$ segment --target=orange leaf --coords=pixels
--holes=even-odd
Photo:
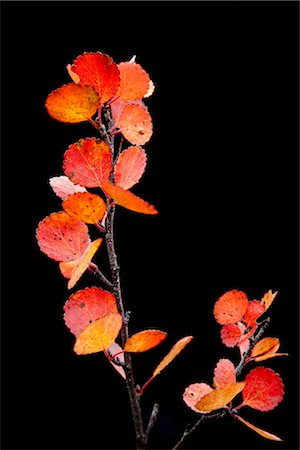
[[[101,186],[102,181],[108,180],[112,169],[112,158],[109,146],[106,142],[97,140],[96,138],[87,138],[85,139],[81,139],[77,142],[69,146],[64,155],[63,168],[64,172],[70,179],[73,182],[89,188]]]
[[[138,64],[134,62],[122,62],[118,66],[120,73],[120,84],[116,96],[120,99],[124,101],[142,99],[146,95],[149,90],[149,86],[150,80],[149,76],[145,70]]]
[[[83,86],[73,83],[69,83],[51,92],[47,98],[45,105],[48,112],[51,117],[59,121],[69,123],[77,123],[89,120],[96,112],[99,104],[99,97],[93,89],[87,86]]]
[[[257,362],[265,360],[273,357],[282,356],[288,356],[288,354],[286,353],[277,353],[277,349],[278,350],[280,346],[280,342],[278,338],[276,338],[266,337],[259,341],[253,348],[251,354],[251,359],[253,359]]]
[[[153,82],[151,81],[153,80],[150,80],[148,90],[146,94],[145,93],[144,98],[146,98],[150,97],[153,93],[155,89],[155,86]]]
[[[273,293],[272,290],[269,290],[263,297],[261,300],[261,302],[264,306],[266,311],[269,307],[270,307],[276,297],[278,293],[277,291]]]
[[[255,325],[256,325],[256,321],[266,310],[264,305],[260,302],[256,300],[255,300],[248,302],[248,307],[243,319],[244,322],[246,323],[247,327],[251,327]]]
[[[229,360],[227,359],[220,359],[216,366],[215,370],[214,371],[214,385],[216,388],[220,388],[226,385],[236,383],[236,379],[235,368],[234,364]]]
[[[81,332],[92,322],[111,313],[118,313],[115,296],[111,293],[98,287],[90,287],[78,291],[70,296],[64,306],[64,318],[66,325],[77,338]]]
[[[222,327],[221,332],[221,339],[224,344],[228,347],[234,347],[238,344],[240,339],[242,335],[242,333],[241,329],[238,324],[227,324]]]
[[[245,386],[245,382],[239,382],[227,385],[226,385],[218,389],[216,389],[204,396],[200,401],[196,403],[195,407],[199,410],[207,411],[211,411],[223,408],[239,394],[243,390]]]
[[[227,292],[220,297],[215,304],[214,309],[214,314],[215,318],[219,324],[224,325],[239,322],[242,318],[247,310],[248,304],[248,300],[246,295],[244,292],[236,290],[232,290]]]
[[[56,177],[52,177],[49,181],[50,185],[57,196],[64,200],[66,198],[70,195],[71,195],[78,192],[87,192],[85,188],[79,185],[75,185],[68,177],[64,176],[60,176]]]
[[[155,207],[147,202],[128,191],[123,189],[119,186],[113,184],[109,182],[102,182],[102,187],[106,194],[110,196],[117,204],[126,208],[133,211],[142,213],[147,214],[157,214],[158,212]]]
[[[126,341],[125,345],[124,350],[128,352],[144,352],[158,345],[167,337],[167,333],[163,332],[159,330],[144,330],[133,335]]]
[[[120,82],[120,75],[118,67],[110,56],[100,53],[101,52],[91,53],[86,52],[76,58],[71,68],[72,72],[74,72],[79,76],[81,85],[87,85],[92,87],[99,95],[101,104],[103,104],[114,97],[119,86]]]
[[[71,217],[65,212],[52,213],[52,214],[39,223],[36,233],[37,240],[40,248],[48,257],[57,261],[71,261],[80,258],[89,245],[90,241],[87,225]]]
[[[284,393],[284,385],[279,375],[269,368],[261,367],[257,367],[249,372],[245,380],[246,385],[243,394],[243,403],[255,409],[262,411],[268,411],[273,409],[282,401]]]
[[[135,145],[142,145],[149,141],[152,135],[153,130],[151,117],[145,106],[134,104],[129,104],[124,107],[119,120],[119,127],[124,137],[131,143]]]
[[[71,64],[68,64],[66,67],[69,75],[72,80],[75,84],[78,84],[80,82],[80,78],[76,73],[72,71],[71,66],[72,68]]]
[[[114,179],[116,184],[126,190],[130,188],[138,182],[143,174],[145,170],[147,157],[145,151],[140,147],[131,146],[122,152],[119,156],[114,168]]]
[[[277,441],[281,441],[283,440],[279,437],[273,434],[255,426],[247,421],[241,417],[236,415],[233,415],[233,417],[237,419],[243,423],[245,425],[263,437],[270,440]]]
[[[65,211],[71,216],[83,222],[91,224],[95,224],[99,222],[103,217],[106,211],[106,205],[102,198],[96,194],[92,194],[88,192],[80,192],[69,196],[66,200],[64,200],[62,205]]]
[[[80,334],[77,338],[74,348],[75,353],[79,355],[83,355],[100,352],[106,349],[114,342],[118,335],[122,325],[122,316],[118,313],[111,313],[107,315],[96,320],[85,328]]]
[[[72,289],[83,274],[88,268],[93,257],[101,244],[103,240],[103,239],[99,238],[91,243],[80,258],[79,257],[78,264],[73,268],[68,284],[68,289]]]
[[[181,339],[174,345],[170,351],[163,359],[156,368],[153,373],[153,378],[157,375],[169,365],[173,360],[186,346],[193,338],[193,336],[188,336]]]
[[[186,404],[194,411],[198,413],[207,413],[210,411],[199,411],[199,410],[195,408],[195,404],[205,395],[213,391],[213,390],[208,384],[204,383],[196,383],[189,385],[185,390],[183,395],[183,399]]]

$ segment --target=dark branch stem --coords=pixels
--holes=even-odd
[[[149,420],[147,428],[146,427],[144,442],[146,447],[148,441],[149,435],[157,419],[159,411],[159,405],[156,403],[154,403],[153,407]]]
[[[95,264],[91,263],[89,268],[91,273],[94,275],[105,285],[111,290],[113,289],[113,285],[100,270]]]

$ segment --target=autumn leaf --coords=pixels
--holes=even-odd
[[[118,158],[114,167],[114,179],[116,184],[126,190],[130,188],[138,182],[143,174],[145,170],[147,158],[145,151],[141,147],[135,146],[131,146],[123,151]]]
[[[124,353],[122,353],[122,348],[115,342],[113,342],[107,349],[107,353],[113,355],[118,353],[118,356],[116,357],[123,365],[124,363]],[[114,368],[122,377],[122,378],[126,379],[126,376],[124,368],[122,366],[115,364],[113,359],[109,358],[108,360]]]
[[[144,330],[133,335],[126,341],[125,345],[124,350],[128,352],[144,352],[158,345],[167,337],[167,333],[159,330]]]
[[[269,368],[261,367],[257,367],[249,372],[245,380],[245,387],[243,391],[243,404],[261,411],[268,411],[273,409],[282,401],[284,393],[284,385],[279,375]]]
[[[227,292],[220,297],[216,302],[214,308],[214,315],[217,322],[221,325],[226,325],[229,323],[234,323],[238,322],[242,319],[244,315],[247,310],[248,304],[248,299],[245,293],[241,291],[233,290]]]
[[[57,261],[71,261],[80,258],[91,242],[88,231],[87,225],[71,217],[65,212],[52,213],[39,223],[36,233],[38,244],[40,248],[48,257]]]
[[[152,80],[150,80],[148,90],[146,94],[145,93],[144,98],[146,98],[150,97],[153,93],[155,89],[155,86]]]
[[[49,183],[56,195],[62,199],[66,199],[68,196],[78,192],[87,192],[85,188],[79,185],[75,185],[67,176],[56,176],[58,177],[53,177],[49,179]]]
[[[228,347],[234,347],[239,343],[240,339],[243,334],[240,327],[236,324],[227,324],[222,327],[221,332],[221,339],[224,344]]]
[[[214,385],[216,388],[220,388],[226,385],[236,383],[236,379],[235,368],[234,364],[229,360],[227,359],[220,359],[218,362],[214,371]]]
[[[278,293],[277,291],[273,293],[272,290],[269,290],[263,297],[261,300],[261,302],[265,308],[266,311],[271,305],[276,297]]]
[[[141,213],[153,215],[158,213],[155,207],[142,199],[136,196],[130,192],[121,188],[121,187],[109,182],[104,182],[103,180],[102,184],[102,188],[106,194],[112,198],[116,204],[133,211]]]
[[[118,123],[118,125],[123,135],[131,144],[138,145],[143,145],[149,141],[152,135],[153,130],[151,117],[146,107],[141,105],[133,104],[127,104],[124,108],[120,116]]]
[[[108,180],[112,169],[112,157],[109,146],[106,142],[97,140],[96,138],[88,138],[84,139],[81,139],[77,142],[69,146],[64,155],[63,168],[64,172],[69,178],[73,182],[82,186],[92,188],[101,186],[101,182]]]
[[[226,385],[220,388],[216,389],[202,397],[199,402],[195,404],[196,409],[204,411],[211,411],[223,408],[230,402],[243,390],[245,386],[245,382],[238,382],[232,384]]]
[[[246,323],[247,327],[251,327],[256,325],[256,321],[265,311],[266,310],[264,305],[260,302],[256,300],[255,300],[248,302],[248,307],[246,312],[242,320]]]
[[[81,332],[92,322],[111,313],[118,313],[115,296],[111,293],[98,287],[89,287],[72,294],[64,306],[64,318],[66,325],[77,338]]]
[[[92,194],[88,192],[81,193],[76,193],[70,196],[65,200],[64,200],[62,205],[65,211],[71,216],[83,222],[90,224],[97,224],[103,217],[106,211],[106,205],[102,198],[96,194]]]
[[[156,368],[153,373],[153,377],[154,377],[160,373],[170,364],[173,360],[186,346],[193,338],[193,336],[188,336],[181,339],[174,345],[170,351],[163,359]]]
[[[70,64],[69,63],[66,67],[67,70],[70,77],[75,84],[79,84],[80,80],[80,77],[74,72],[73,72],[71,68],[73,66]]]
[[[237,415],[233,415],[233,417],[237,419],[245,425],[263,437],[270,440],[277,441],[281,441],[283,440],[279,437],[273,434],[255,426],[241,417]]]
[[[189,385],[185,390],[183,395],[183,399],[187,406],[189,407],[194,411],[198,413],[202,413],[206,414],[210,411],[199,411],[195,406],[203,396],[213,391],[213,390],[208,384],[204,383],[196,383]]]
[[[77,74],[80,80],[79,83],[82,85],[87,85],[92,87],[99,95],[101,104],[105,103],[114,97],[120,84],[120,75],[118,67],[110,56],[98,52],[92,53],[86,52],[76,58],[71,68],[71,71]]]
[[[122,317],[118,312],[107,314],[107,315],[96,320],[86,327],[79,335],[76,340],[74,348],[74,352],[79,355],[83,355],[95,353],[102,351],[106,349],[114,342],[118,335],[122,325]]]
[[[134,62],[121,62],[118,66],[120,73],[120,84],[116,95],[119,99],[124,101],[141,99],[148,93],[150,80],[149,76],[145,70],[138,64]]]
[[[45,105],[48,112],[51,117],[61,122],[72,123],[78,123],[89,120],[96,112],[99,104],[99,98],[96,92],[91,87],[78,85],[74,83],[69,83],[51,92],[47,98]]]
[[[265,360],[273,357],[280,356],[286,356],[289,354],[285,353],[277,353],[277,349],[278,350],[280,346],[280,342],[278,338],[266,337],[257,342],[253,348],[251,353],[250,358],[251,359],[257,362]]]

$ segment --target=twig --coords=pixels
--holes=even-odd
[[[159,405],[156,403],[154,403],[153,407],[149,420],[148,425],[145,432],[144,441],[145,446],[146,446],[148,441],[149,435],[157,419],[159,411]]]
[[[103,284],[104,284],[111,290],[113,289],[113,285],[100,270],[97,265],[90,262],[89,265],[89,269],[91,273],[101,280]]]

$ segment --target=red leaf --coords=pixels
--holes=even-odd
[[[71,217],[65,212],[60,212],[52,214],[39,223],[36,233],[37,240],[40,248],[48,257],[57,261],[71,261],[79,258],[84,252],[90,244],[90,240],[87,226],[83,223]]]
[[[66,198],[70,195],[71,195],[78,192],[87,192],[85,188],[79,185],[75,185],[68,177],[64,176],[59,176],[55,177],[51,177],[49,181],[50,185],[57,196],[64,200]]]
[[[116,184],[126,190],[130,188],[138,182],[143,174],[145,170],[147,158],[145,151],[140,147],[131,146],[123,151],[118,158],[114,168],[114,179]]]
[[[149,76],[145,70],[138,64],[134,62],[122,62],[118,66],[120,73],[120,83],[116,96],[120,99],[124,101],[142,99],[146,95],[149,90],[149,86],[150,80]]]
[[[269,368],[262,367],[258,367],[250,371],[245,380],[246,384],[243,393],[243,403],[255,409],[262,411],[268,411],[273,409],[282,401],[284,393],[284,385],[279,375]]]
[[[133,211],[142,213],[147,214],[157,214],[158,212],[155,207],[147,202],[128,191],[123,189],[119,186],[113,184],[109,182],[102,182],[102,187],[106,194],[110,196],[117,204],[126,208]]]
[[[229,360],[227,359],[220,359],[216,366],[216,367],[214,371],[214,384],[216,388],[219,388],[224,386],[228,384],[232,384],[236,383],[236,377],[234,364]]]
[[[64,304],[64,318],[66,325],[76,337],[91,323],[104,316],[111,313],[117,312],[116,300],[113,294],[98,287],[91,287],[80,290],[70,296],[69,300]]]
[[[124,350],[128,352],[144,352],[149,350],[158,345],[167,337],[167,333],[163,332],[159,330],[144,330],[137,333],[128,338],[125,344]]]
[[[74,72],[79,76],[81,85],[87,85],[92,87],[99,95],[101,104],[103,104],[114,97],[119,86],[120,82],[120,74],[118,68],[110,56],[100,53],[101,52],[91,53],[86,52],[76,58],[71,68],[72,72]]]
[[[153,130],[151,117],[145,106],[142,106],[134,104],[127,104],[124,108],[121,114],[118,124],[121,131],[124,137],[131,143],[135,145],[143,145],[149,141],[152,135]]]
[[[256,320],[264,313],[266,309],[262,303],[256,300],[255,300],[248,302],[248,307],[243,319],[244,322],[246,323],[247,327],[251,327],[255,325],[256,325]]]
[[[194,411],[198,413],[207,413],[210,411],[199,411],[196,407],[195,409],[195,404],[205,395],[213,391],[213,390],[208,384],[204,383],[196,383],[189,385],[185,390],[183,395],[183,399],[186,404]]]
[[[65,173],[70,179],[73,182],[89,188],[101,186],[101,182],[108,180],[112,169],[112,158],[110,149],[107,143],[103,141],[99,141],[95,138],[85,138],[87,139],[82,139],[75,143],[70,145],[64,156],[63,169]]]
[[[242,337],[242,332],[240,328],[237,324],[227,324],[222,327],[221,332],[221,339],[224,344],[228,347],[235,347],[239,342],[241,335]]]
[[[219,324],[224,325],[231,323],[235,323],[240,321],[244,315],[247,309],[248,305],[248,300],[246,295],[244,292],[236,290],[232,290],[227,292],[220,297],[215,304],[214,309],[214,314],[215,318]]]

